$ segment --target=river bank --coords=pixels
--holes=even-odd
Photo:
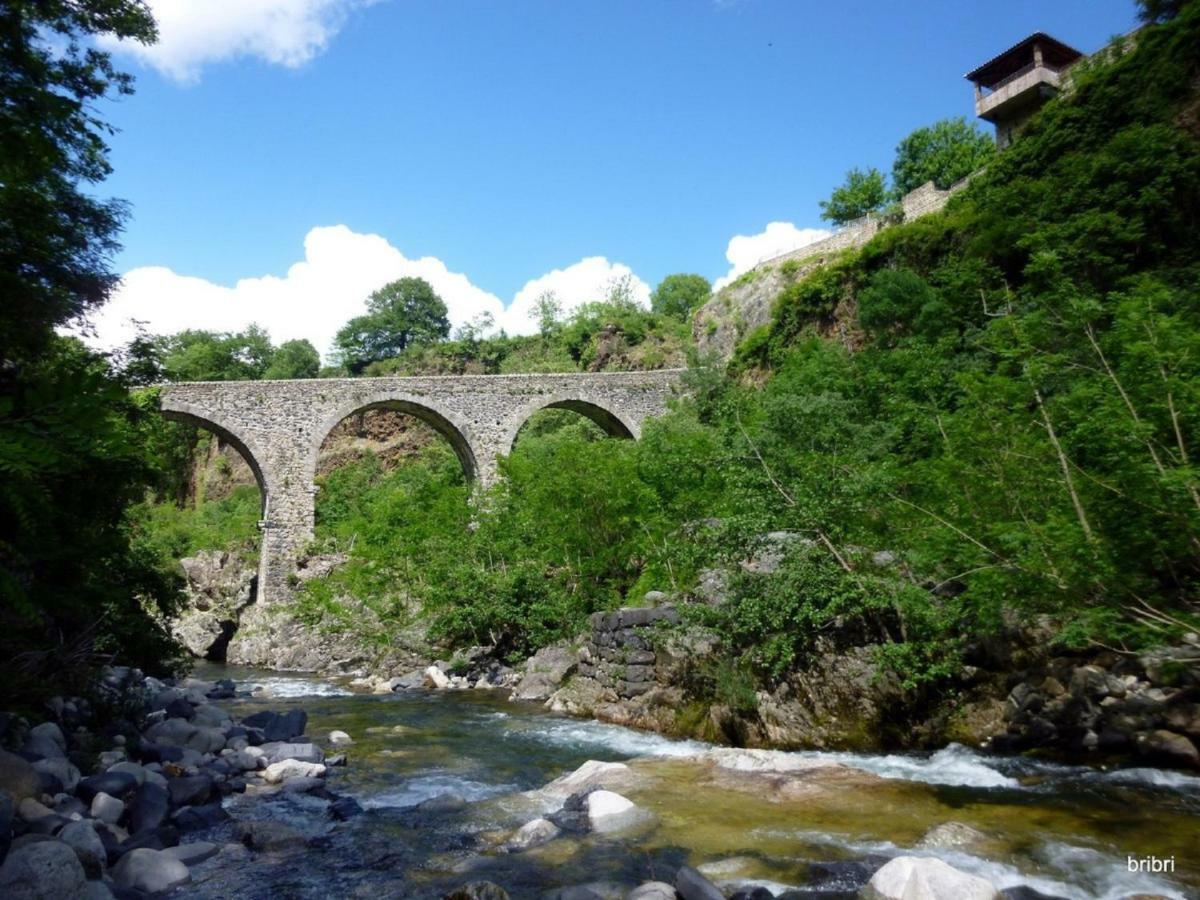
[[[776,896],[853,897],[890,858],[909,856],[938,860],[1016,897],[1124,898],[1139,894],[1184,898],[1200,889],[1194,837],[1200,830],[1200,778],[1141,767],[1107,771],[978,753],[957,745],[932,754],[748,753],[554,714],[536,704],[511,702],[500,692],[477,690],[370,693],[351,687],[350,680],[202,665],[194,673],[205,682],[232,679],[237,694],[216,703],[242,722],[259,712],[306,713],[306,730],[327,753],[345,752],[350,764],[325,771],[325,791],[354,800],[365,812],[341,822],[327,814],[330,802],[316,792],[250,789],[225,795],[219,807],[232,818],[180,836],[183,846],[203,841],[219,848],[215,856],[191,867],[179,897],[443,897],[472,882],[493,882],[513,897],[625,897],[648,880],[673,884],[684,866],[695,869],[727,896],[757,887]],[[558,819],[572,792],[599,785],[631,802],[638,813],[629,827],[607,832],[561,829],[555,837],[521,852],[506,852],[523,827],[540,818]],[[1128,857],[1175,859],[1175,872],[1156,875],[1126,871]],[[258,822],[266,844],[248,847],[238,835],[247,822]],[[590,782],[580,767],[619,763]],[[341,731],[353,742],[335,747],[328,739]],[[553,782],[575,772],[575,782]]]

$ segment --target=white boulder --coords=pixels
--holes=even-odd
[[[876,872],[861,893],[862,900],[1002,900],[1002,895],[989,881],[959,870],[935,858],[901,856],[891,860]]]

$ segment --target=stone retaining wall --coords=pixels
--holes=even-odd
[[[590,617],[591,635],[581,651],[578,673],[613,691],[624,699],[644,694],[654,686],[658,659],[652,638],[655,626],[659,623],[676,624],[680,619],[678,611],[672,607],[624,609],[606,613],[595,613]]]

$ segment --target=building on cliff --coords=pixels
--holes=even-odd
[[[1067,70],[1084,56],[1081,52],[1042,32],[1036,32],[965,75],[975,86],[975,109],[977,116],[994,125],[997,145],[1001,149],[1008,146],[1030,116],[1064,87],[1063,79]]]

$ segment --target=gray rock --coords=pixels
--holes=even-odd
[[[15,807],[22,799],[40,797],[40,780],[37,772],[29,762],[15,754],[0,750],[0,792],[7,794]]]
[[[555,644],[541,649],[526,661],[524,668],[525,673],[511,695],[511,699],[516,700],[532,701],[546,700],[575,669],[579,662],[579,652],[564,644]]]
[[[307,724],[307,713],[300,709],[293,709],[283,713],[265,710],[245,718],[242,722],[243,726],[261,729],[267,742],[285,742],[304,734]]]
[[[310,763],[322,763],[324,759],[324,752],[317,745],[309,743],[272,742],[264,744],[260,748],[268,765],[286,760],[293,760]]]
[[[545,818],[537,818],[523,825],[502,847],[503,851],[512,853],[519,852],[539,846],[551,840],[560,834],[561,830],[557,825]]]
[[[184,776],[168,779],[168,789],[171,805],[176,807],[188,805],[199,805],[207,801],[212,794],[214,787],[214,781],[209,775],[201,774],[193,776]]]
[[[135,834],[140,832],[157,828],[165,822],[169,811],[169,793],[167,789],[154,783],[147,781],[133,795],[130,805],[130,829]]]
[[[136,778],[126,772],[106,772],[101,774],[87,777],[80,780],[77,791],[78,796],[86,802],[90,802],[97,794],[102,792],[112,797],[123,798],[137,790],[138,784]]]
[[[677,873],[675,883],[676,891],[683,900],[725,900],[723,893],[697,870],[688,866],[682,866]]]
[[[91,813],[94,818],[113,824],[117,824],[124,812],[124,802],[103,792],[99,792],[93,798],[91,805]]]
[[[1153,761],[1172,766],[1191,768],[1200,768],[1200,752],[1188,737],[1162,729],[1140,734],[1135,737],[1135,748],[1139,755],[1146,757]]]
[[[198,841],[190,843],[181,844],[175,847],[167,848],[163,852],[177,859],[181,862],[190,867],[205,861],[217,855],[220,848],[215,844],[208,842]]]
[[[110,766],[107,771],[112,772],[122,772],[132,775],[140,787],[145,782],[147,773],[144,767],[136,763],[128,761],[123,761]]]
[[[86,873],[74,850],[65,843],[55,840],[43,840],[12,849],[0,870],[0,894],[9,900],[60,900],[79,896],[86,888]]]
[[[676,890],[672,885],[662,882],[646,882],[631,891],[627,896],[626,900],[677,900],[678,896]]]
[[[302,846],[304,842],[304,836],[295,829],[280,822],[261,820],[259,821],[244,821],[237,824],[235,832],[243,844],[252,850],[261,851],[277,851]]]
[[[959,870],[935,858],[903,856],[894,858],[876,872],[860,895],[865,900],[1002,900],[999,892],[990,882]]]
[[[79,896],[79,900],[113,900],[114,896],[107,884],[102,881],[94,880],[89,880],[86,884],[84,890]]]
[[[146,848],[138,848],[125,853],[112,869],[113,882],[119,887],[137,890],[152,894],[164,892],[189,882],[190,876],[186,865],[178,859],[164,851]]]
[[[92,824],[85,822],[71,822],[62,829],[58,836],[59,840],[71,847],[75,853],[89,878],[97,878],[101,876],[107,861],[107,855],[104,845]]]
[[[42,759],[65,758],[64,752],[57,742],[45,735],[30,735],[21,748],[23,752]]]
[[[978,847],[987,840],[986,835],[974,828],[965,824],[951,821],[942,823],[928,830],[916,846],[923,849],[969,849]]]
[[[81,772],[64,757],[37,760],[32,765],[35,771],[53,776],[61,783],[65,792],[73,792],[81,779]]]
[[[47,738],[53,741],[58,747],[60,751],[65,753],[67,746],[66,738],[61,729],[56,723],[50,722],[44,722],[32,728],[29,733],[31,737],[38,738]]]
[[[465,884],[443,896],[442,900],[509,900],[509,896],[506,891],[494,883],[487,881],[479,881]]]

